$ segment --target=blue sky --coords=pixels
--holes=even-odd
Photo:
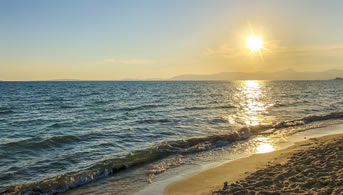
[[[318,71],[342,67],[343,55],[343,24],[342,1],[288,0],[269,1],[187,0],[164,1],[160,0],[130,0],[122,1],[98,0],[68,0],[50,1],[0,0],[0,80],[39,80],[65,78],[84,79],[111,80],[126,78],[167,78],[180,74],[192,73],[199,74],[233,71],[276,71],[290,68],[299,71]],[[257,34],[265,43],[266,50],[262,50],[262,57],[245,51],[245,38],[252,33]]]

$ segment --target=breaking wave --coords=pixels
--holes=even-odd
[[[197,137],[184,140],[165,141],[157,144],[152,147],[132,152],[121,158],[104,160],[97,163],[85,170],[72,172],[29,184],[21,184],[9,186],[3,194],[21,193],[22,194],[31,193],[48,194],[52,194],[66,191],[70,189],[75,188],[93,181],[118,172],[127,169],[141,165],[147,164],[167,157],[173,155],[185,155],[209,150],[227,145],[240,140],[244,140],[254,135],[257,135],[262,132],[268,130],[278,131],[287,128],[300,126],[315,122],[329,120],[343,119],[343,112],[336,112],[325,115],[312,115],[293,120],[279,122],[279,123],[267,125],[245,126],[233,132],[225,134],[221,134],[204,137]],[[79,138],[74,136],[64,136],[62,137],[55,137],[43,141],[39,140],[27,140],[24,142],[35,142],[40,148],[44,145],[54,144],[64,142],[72,142],[79,141]],[[173,166],[170,162],[168,166]]]

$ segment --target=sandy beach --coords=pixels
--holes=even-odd
[[[343,134],[333,135],[310,139],[305,141],[299,142],[288,148],[270,153],[260,154],[255,154],[249,157],[235,160],[219,166],[199,173],[170,185],[165,189],[165,195],[198,194],[285,194],[301,193],[310,194],[339,194],[343,193]]]

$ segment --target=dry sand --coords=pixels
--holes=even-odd
[[[317,138],[313,138],[309,140],[297,143],[290,147],[282,150],[264,154],[256,154],[246,158],[235,160],[214,168],[204,171],[185,179],[172,184],[167,187],[165,194],[170,195],[193,194],[292,194],[296,193],[315,194],[343,194],[343,134],[339,134]]]

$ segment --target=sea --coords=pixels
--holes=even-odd
[[[217,163],[234,159],[246,155],[273,151],[286,142],[288,136],[313,129],[343,123],[343,81],[336,80],[318,81],[249,81],[110,81],[0,82],[0,194],[131,194],[140,193],[155,183],[189,174]]]

